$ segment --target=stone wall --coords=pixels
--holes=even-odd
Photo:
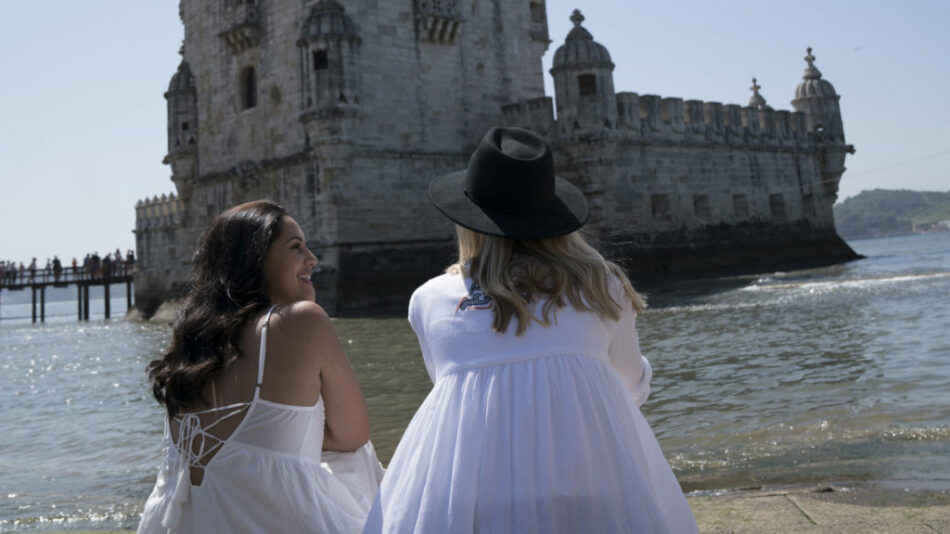
[[[723,271],[762,267],[753,254],[779,235],[794,236],[796,253],[838,262],[831,210],[848,146],[810,131],[803,113],[613,91],[609,54],[595,42],[598,61],[555,68],[558,120],[553,99],[543,94],[542,56],[549,44],[544,0],[348,0],[266,0],[181,0],[180,11],[185,30],[182,62],[165,95],[169,106],[169,152],[167,159],[178,196],[142,201],[137,207],[137,301],[147,306],[187,289],[191,257],[201,232],[221,210],[246,201],[267,198],[283,204],[299,221],[320,261],[316,273],[318,300],[334,313],[364,313],[401,307],[412,288],[451,262],[454,227],[428,203],[426,189],[433,176],[464,167],[470,153],[487,128],[503,123],[531,128],[547,136],[554,148],[558,173],[586,190],[594,213],[589,231],[616,256],[634,260],[633,271],[646,276],[693,272],[701,266],[687,252],[700,246]],[[590,39],[576,12],[574,37]],[[831,107],[803,101],[808,109],[838,109]]]
[[[184,212],[182,202],[173,194],[141,200],[136,203],[136,226],[135,230],[137,267],[135,275],[135,298],[136,306],[148,315],[155,311],[162,301],[181,293],[182,289],[181,285],[190,275],[190,250],[181,242],[180,233]]]

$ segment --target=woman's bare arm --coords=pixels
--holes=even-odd
[[[292,304],[282,320],[281,330],[292,343],[286,347],[296,359],[297,372],[305,373],[318,372],[319,394],[323,399],[326,414],[323,449],[343,451],[356,450],[369,440],[369,425],[367,408],[354,372],[343,350],[329,316],[320,306],[312,302],[299,302]],[[287,377],[289,381],[294,382],[293,377]]]

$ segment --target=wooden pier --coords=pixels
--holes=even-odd
[[[117,273],[105,272],[98,274],[92,274],[81,271],[75,272],[70,268],[64,268],[58,277],[50,270],[38,270],[32,277],[29,272],[19,273],[16,280],[12,282],[6,279],[0,279],[0,296],[3,290],[16,291],[30,290],[32,294],[32,322],[45,322],[45,296],[47,287],[68,287],[74,285],[78,287],[77,298],[77,318],[81,321],[89,321],[90,297],[90,288],[94,286],[104,286],[104,312],[106,320],[111,318],[111,309],[110,294],[111,286],[117,284],[125,284],[127,305],[127,309],[132,309],[132,289],[133,277],[131,272],[121,272]]]

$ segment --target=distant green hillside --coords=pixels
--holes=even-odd
[[[950,192],[927,192],[904,190],[888,190],[876,189],[871,191],[865,191],[834,206],[835,219],[838,232],[843,238],[852,238],[877,237],[912,233],[915,225],[931,224],[939,221],[950,220]]]

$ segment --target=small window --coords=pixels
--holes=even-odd
[[[315,50],[313,53],[313,70],[324,70],[328,69],[328,55],[326,50]]]
[[[671,219],[671,211],[669,195],[665,194],[653,194],[651,197],[651,206],[653,218],[660,220],[667,220]]]
[[[242,103],[243,109],[250,109],[256,107],[257,99],[257,85],[255,69],[252,67],[248,67],[243,71],[242,78]]]
[[[539,1],[533,1],[530,3],[530,7],[531,21],[534,23],[545,23],[546,19],[544,7],[543,3]]]
[[[596,94],[597,91],[596,76],[589,74],[578,75],[578,82],[579,92],[581,96]]]
[[[706,220],[710,219],[711,215],[711,209],[708,195],[693,195],[693,201],[694,213],[698,218]]]
[[[184,131],[188,131],[190,127],[189,122],[185,121],[186,122],[182,122],[181,126],[181,130]]]
[[[733,197],[734,210],[736,219],[741,220],[749,219],[749,210],[747,198],[745,194],[735,194]]]
[[[786,218],[785,202],[782,193],[777,194],[771,194],[769,198],[769,205],[773,221],[778,222],[784,222]]]

